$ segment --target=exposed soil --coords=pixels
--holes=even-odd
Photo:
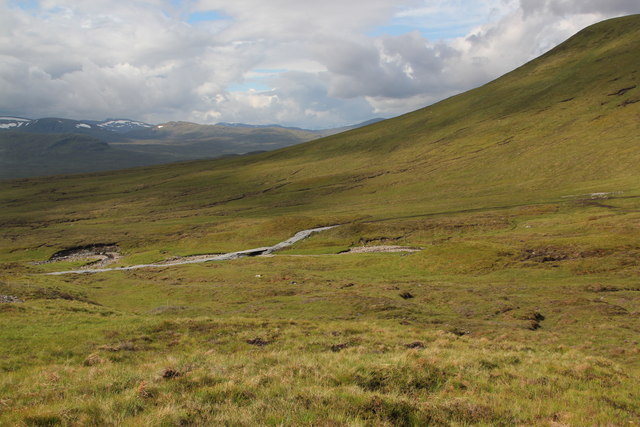
[[[609,292],[634,291],[640,291],[640,286],[634,287],[626,287],[608,286],[600,284],[595,284],[591,285],[586,285],[585,290],[592,292],[598,293]]]
[[[634,85],[632,86],[623,88],[613,93],[608,94],[608,96],[621,96],[628,92],[629,91],[636,88],[638,86]]]
[[[587,258],[595,258],[609,256],[614,250],[603,248],[599,248],[587,250],[580,250],[549,246],[547,247],[541,247],[533,249],[524,249],[519,259],[525,261],[532,261],[541,263],[580,259]],[[635,248],[631,248],[630,250],[635,250]]]
[[[23,301],[19,298],[14,296],[6,295],[0,295],[0,303],[22,303]]]
[[[405,347],[411,349],[423,349],[426,347],[425,344],[419,341],[418,341],[407,344],[405,344]]]
[[[171,379],[176,378],[182,376],[182,373],[174,369],[172,369],[168,368],[170,369],[165,369],[162,374],[162,378],[167,379]]]
[[[252,339],[246,341],[248,344],[257,346],[262,347],[267,345],[271,343],[271,341],[268,341],[263,339],[259,337]]]
[[[344,349],[350,346],[349,345],[348,343],[339,343],[341,344],[336,344],[331,346],[331,351],[334,352],[339,352]]]
[[[116,244],[112,243],[103,244],[99,243],[70,248],[54,253],[49,260],[35,264],[44,264],[65,261],[74,261],[88,259],[93,259],[82,267],[82,269],[95,268],[100,268],[111,264],[117,261],[121,258],[120,249]]]
[[[404,246],[384,245],[379,246],[364,246],[352,248],[348,250],[341,252],[341,254],[354,253],[382,253],[405,252],[417,252],[423,249],[422,248],[408,247]]]

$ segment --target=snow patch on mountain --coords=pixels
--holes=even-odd
[[[124,119],[110,119],[96,124],[103,129],[120,132],[143,128],[150,128],[153,126],[146,123],[141,122],[132,120]]]
[[[0,129],[4,129],[19,128],[23,126],[28,126],[32,121],[29,119],[14,117],[2,116],[4,117],[0,117]]]

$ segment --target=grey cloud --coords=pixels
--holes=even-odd
[[[0,112],[26,116],[56,116],[100,119],[109,116],[123,116],[157,123],[165,120],[232,121],[255,123],[278,123],[319,128],[357,122],[375,115],[400,114],[486,82],[546,51],[588,24],[618,14],[640,12],[636,1],[507,0],[495,3],[500,9],[491,21],[473,30],[467,37],[436,43],[415,32],[394,36],[370,37],[365,34],[376,26],[387,24],[401,6],[427,9],[434,4],[452,7],[450,2],[423,0],[389,0],[300,2],[296,0],[201,0],[188,3],[176,10],[168,0],[95,0],[90,2],[73,0],[41,0],[42,8],[35,11],[22,10],[6,0],[0,0]],[[245,93],[229,92],[229,85],[252,79],[252,71],[262,68],[289,69],[263,80],[272,90]],[[184,20],[191,12],[217,10],[231,18],[221,21],[189,24]]]
[[[376,44],[365,44],[335,41],[336,48],[328,50],[325,45],[317,48],[317,59],[327,68],[331,95],[343,98],[351,98],[365,96],[381,98],[407,98],[442,85],[439,76],[442,71],[445,58],[456,53],[455,51],[443,45],[433,46],[415,32],[395,37],[388,36],[383,38]]]
[[[551,13],[555,15],[562,16],[581,13],[596,13],[610,16],[640,13],[640,3],[636,0],[521,0],[521,7],[526,16],[536,13]]]
[[[350,123],[360,122],[369,119],[373,113],[371,105],[362,98],[344,100],[330,96],[324,73],[287,72],[278,74],[269,79],[270,84],[277,88],[269,91],[242,93],[233,92],[215,97],[205,104],[199,106],[202,111],[195,117],[205,121],[220,121],[262,124],[278,124],[311,128],[335,127]]]

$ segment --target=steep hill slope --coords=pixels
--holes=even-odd
[[[106,175],[99,178],[125,194],[135,190],[137,203],[147,206],[146,212],[183,209],[192,216],[230,210],[266,217],[288,214],[366,216],[379,218],[555,200],[569,195],[602,192],[622,192],[626,195],[638,195],[640,154],[637,148],[639,129],[640,65],[637,59],[640,51],[640,17],[633,16],[598,24],[582,32],[547,54],[487,85],[407,115],[306,144],[242,159],[195,163]],[[46,183],[32,182],[22,190],[24,197],[41,185],[61,188],[91,186],[91,180],[69,178]],[[79,191],[73,201],[93,204],[92,198],[100,199],[100,192],[89,195]],[[137,183],[143,181],[147,184],[142,190]]]
[[[639,151],[637,150],[640,106],[640,63],[637,59],[640,51],[639,17],[634,16],[599,24],[584,31],[542,57],[489,84],[411,114],[330,139],[267,156],[266,161],[291,162],[305,166],[296,178],[328,179],[328,170],[358,182],[358,190],[346,190],[351,200],[358,200],[369,188],[382,200],[402,202],[402,210],[413,204],[435,207],[445,199],[462,202],[458,207],[472,207],[483,200],[499,200],[502,196],[531,200],[543,196],[560,196],[577,192],[628,190],[637,186]]]

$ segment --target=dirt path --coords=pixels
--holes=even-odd
[[[252,249],[241,251],[215,255],[206,255],[184,258],[177,260],[154,264],[145,264],[123,267],[101,268],[88,268],[66,271],[46,273],[48,275],[83,274],[87,274],[114,271],[122,271],[146,268],[157,268],[206,262],[211,261],[218,261],[231,260],[244,257],[267,255],[292,245],[295,243],[308,237],[314,233],[331,229],[338,226],[329,226],[325,227],[320,227],[301,231],[297,233],[292,237],[282,242],[276,244],[272,246]]]

